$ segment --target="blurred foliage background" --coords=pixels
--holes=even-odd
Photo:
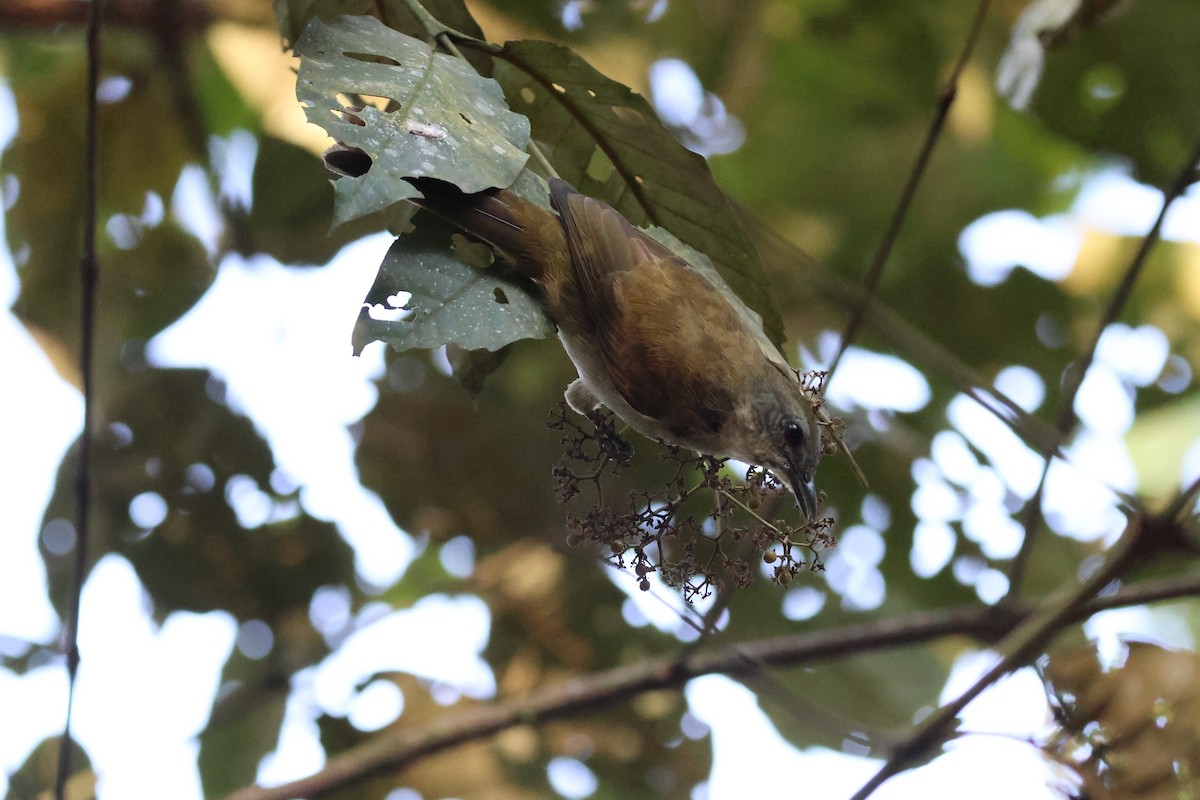
[[[566,547],[564,517],[550,478],[562,446],[545,421],[574,372],[555,341],[520,341],[481,386],[467,388],[430,353],[388,353],[374,405],[353,428],[359,477],[422,549],[395,585],[372,585],[355,572],[355,554],[327,513],[313,514],[299,488],[280,475],[260,423],[228,403],[219,377],[201,369],[161,368],[146,358],[146,344],[199,302],[231,253],[312,271],[380,223],[368,218],[331,231],[333,192],[318,155],[326,142],[294,103],[294,72],[267,0],[109,0],[99,129],[102,286],[97,334],[98,394],[93,561],[115,552],[134,565],[158,621],[178,610],[229,612],[239,623],[266,622],[275,642],[265,656],[233,651],[199,755],[204,794],[216,797],[253,782],[260,759],[274,747],[291,676],[331,655],[366,607],[408,608],[435,594],[478,596],[492,615],[485,656],[503,700],[576,676],[680,652],[680,636],[629,620],[626,599],[595,552]],[[794,357],[800,349],[829,356],[820,334],[845,326],[853,292],[883,235],[972,21],[976,4],[842,0],[477,1],[452,22],[469,33],[474,19],[488,40],[549,39],[570,46],[604,74],[657,101],[648,77],[664,58],[684,61],[709,95],[699,116],[669,121],[682,141],[707,155],[717,182],[746,211]],[[1025,108],[1014,108],[995,88],[1002,56],[1029,19],[1027,0],[997,0],[965,69],[941,140],[878,291],[883,304],[986,381],[1016,364],[1037,374],[1047,395],[1035,414],[1053,425],[1066,367],[1094,337],[1099,314],[1140,240],[1135,233],[1077,226],[1081,247],[1067,275],[1053,282],[1020,268],[994,286],[971,281],[958,243],[963,230],[988,213],[1017,208],[1038,217],[1068,213],[1087,177],[1114,165],[1145,184],[1166,185],[1184,164],[1200,130],[1200,10],[1194,0],[1085,4],[1042,34],[1044,68]],[[0,161],[7,235],[21,286],[12,309],[66,379],[76,384],[84,138],[82,4],[49,0],[0,2],[0,73],[15,99],[18,128]],[[973,574],[1007,572],[1011,555],[991,557],[983,535],[966,535],[961,512],[947,520],[960,566],[919,576],[912,566],[919,476],[961,386],[947,374],[923,368],[931,399],[907,414],[882,406],[844,408],[857,456],[872,482],[869,496],[840,458],[827,458],[817,477],[841,532],[857,526],[886,535],[876,566],[886,592],[866,605],[816,572],[788,590],[763,579],[732,596],[727,624],[705,646],[820,630],[903,613],[981,603]],[[583,757],[600,782],[595,797],[684,796],[709,773],[709,744],[681,733],[683,695],[667,692],[469,745],[345,791],[345,797],[382,797],[399,785],[432,797],[548,797],[546,763],[557,756]],[[1137,473],[1136,492],[1153,505],[1177,491],[1184,454],[1200,434],[1200,398],[1189,376],[1200,364],[1200,236],[1157,246],[1121,317],[1128,326],[1154,325],[1167,338],[1177,379],[1124,386],[1137,418],[1124,436]],[[879,744],[936,701],[965,637],[772,672],[781,693],[759,698],[790,742],[838,747],[852,730]],[[1070,581],[1105,541],[1040,525],[1022,591],[1033,598]],[[223,193],[214,237],[207,242],[171,201],[185,177]],[[390,730],[431,723],[447,712],[432,681],[392,672],[407,705]],[[293,38],[311,13],[393,13],[401,4],[275,1],[285,37]],[[313,596],[333,586],[349,598],[351,618],[341,632],[318,631],[310,621]],[[319,721],[321,742],[330,755],[379,736],[328,715]],[[52,600],[64,612],[71,550],[49,546],[40,536]],[[858,344],[920,364],[885,323],[868,324]],[[67,456],[43,529],[72,514],[74,455]],[[270,511],[252,522],[238,516],[228,486],[251,488]],[[819,614],[800,620],[783,613],[789,596],[802,589],[826,598]],[[17,674],[55,651],[54,642],[35,642],[0,663]],[[149,491],[166,506],[149,529],[130,518],[130,502]],[[468,536],[475,558],[467,571],[448,570],[440,548]],[[229,170],[228,151],[248,134],[257,148],[250,175]],[[34,755],[11,787],[47,787],[47,761]],[[1002,500],[1009,526],[1026,499],[1008,489]],[[634,470],[623,479],[642,488],[655,472]],[[811,256],[797,259],[767,229]],[[1196,568],[1183,560],[1158,574]]]

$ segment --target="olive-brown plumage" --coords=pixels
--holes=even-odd
[[[574,410],[584,413],[602,403],[645,436],[717,456],[727,456],[768,467],[787,479],[804,513],[815,516],[816,500],[812,479],[820,454],[820,438],[812,405],[792,372],[766,356],[756,335],[709,280],[659,242],[640,231],[611,206],[580,193],[563,180],[550,179],[550,202],[557,215],[508,191],[498,189],[467,196],[448,184],[426,179],[413,181],[426,197],[416,202],[493,245],[540,289],[542,302],[558,327],[561,341],[580,374],[565,393]]]

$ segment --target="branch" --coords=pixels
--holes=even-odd
[[[1182,553],[1194,559],[1200,549],[1188,532],[1186,516],[1178,510],[1156,515],[1140,512],[1129,520],[1120,540],[1106,555],[1103,563],[1074,588],[1064,588],[1045,600],[1001,641],[996,648],[1001,657],[996,664],[955,700],[944,705],[928,716],[894,752],[882,768],[851,799],[864,800],[890,777],[908,768],[950,735],[954,722],[966,706],[1003,675],[1024,664],[1070,622],[1092,613],[1098,604],[1097,597],[1111,584],[1154,555]],[[1180,496],[1189,496],[1200,486],[1197,481]]]
[[[0,4],[0,28],[7,32],[26,30],[50,31],[62,25],[87,25],[92,5],[74,0],[6,0]],[[267,3],[218,3],[211,0],[184,0],[180,12],[181,33],[187,35],[198,34],[217,21],[230,21],[248,25],[273,26],[273,18]],[[161,13],[158,7],[160,0],[106,0],[102,18],[106,27],[153,28]]]
[[[94,340],[99,268],[96,239],[98,212],[98,90],[102,46],[101,29],[104,0],[91,0],[86,36],[87,62],[85,109],[86,116],[85,145],[83,236],[83,253],[79,267],[80,289],[80,367],[84,405],[76,478],[76,540],[63,634],[68,680],[67,708],[59,745],[53,793],[57,800],[65,799],[74,746],[71,730],[71,720],[75,698],[79,663],[78,628],[82,588],[87,572],[90,530],[92,432],[95,400],[94,383]]]
[[[1024,663],[1054,636],[1087,600],[1097,595],[1131,566],[1135,550],[1136,531],[1141,531],[1136,522],[1126,533],[1121,545],[1106,559],[1104,565],[1079,586],[1061,591],[1047,600],[1044,604],[1011,632],[996,648],[1002,655],[993,667],[957,698],[941,707],[924,719],[908,738],[896,748],[880,770],[853,796],[852,800],[864,800],[889,778],[905,770],[948,736],[958,716],[967,705],[998,679]]]
[[[911,614],[829,630],[786,636],[734,645],[691,655],[682,661],[672,658],[657,659],[570,680],[526,697],[448,714],[424,727],[393,730],[330,758],[322,772],[271,789],[252,785],[232,793],[225,800],[283,800],[324,795],[385,772],[403,769],[421,758],[522,725],[568,717],[624,701],[651,690],[679,688],[694,677],[715,673],[744,677],[757,676],[764,667],[788,667],[891,648],[915,645],[949,636],[963,635],[990,643],[1016,629],[1036,612],[1033,603],[1019,606],[976,607]],[[1070,609],[1057,622],[1059,629],[1102,610],[1200,595],[1200,575],[1192,574],[1177,578],[1147,581]]]
[[[940,137],[957,93],[958,81],[978,41],[987,12],[989,0],[980,0],[970,31],[956,65],[939,95],[937,110],[884,236],[874,255],[864,281],[865,297],[852,313],[838,351],[828,369],[831,379],[846,351],[857,336],[865,319],[867,302],[874,296],[884,268],[910,210],[918,187],[925,174],[934,149]]]
[[[1200,166],[1200,138],[1198,138],[1186,160],[1169,187],[1164,192],[1164,200],[1158,216],[1145,236],[1108,303],[1083,358],[1075,364],[1069,365],[1064,375],[1064,392],[1059,406],[1056,428],[1063,440],[1076,423],[1074,405],[1075,399],[1088,370],[1094,361],[1096,350],[1105,329],[1117,319],[1126,305],[1151,251],[1159,241],[1165,218],[1171,206],[1197,178],[1197,170]],[[1037,488],[1026,507],[1023,544],[1009,567],[1009,588],[1007,596],[1014,597],[1019,593],[1038,528],[1042,519],[1042,498],[1047,477],[1054,455],[1053,451],[1041,450],[1044,464]]]

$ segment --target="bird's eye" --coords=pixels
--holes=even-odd
[[[805,439],[805,434],[803,429],[797,421],[793,420],[787,420],[783,426],[783,434],[785,442],[792,447],[796,447],[802,444]]]

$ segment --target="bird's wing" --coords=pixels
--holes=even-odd
[[[646,416],[665,421],[668,430],[716,432],[733,408],[735,392],[739,390],[715,364],[727,358],[742,360],[757,357],[757,346],[745,325],[712,284],[662,244],[644,234],[608,204],[579,193],[564,182],[551,179],[552,202],[562,216],[580,298],[610,366],[609,379],[631,407]]]
[[[560,213],[572,259],[575,283],[588,318],[599,327],[611,325],[613,316],[616,312],[613,284],[618,274],[628,268],[635,256],[630,243],[638,232],[621,214],[607,204],[583,194],[561,179],[551,178],[549,182],[552,206]]]

